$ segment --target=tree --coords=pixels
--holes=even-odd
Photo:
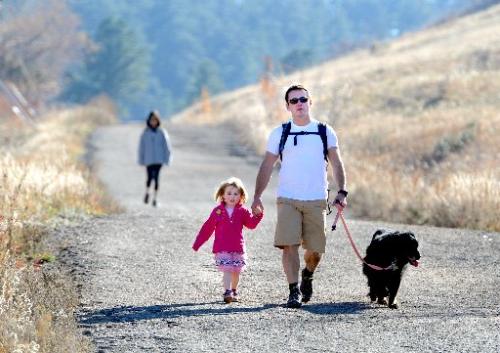
[[[84,102],[96,95],[105,94],[112,98],[119,106],[122,114],[127,115],[130,108],[139,103],[140,97],[148,88],[148,79],[150,75],[150,51],[135,32],[130,28],[126,22],[112,16],[102,21],[97,30],[94,39],[98,49],[86,58],[83,69],[71,76],[69,86],[63,97],[76,102]]]
[[[289,73],[297,70],[303,68],[307,67],[313,64],[313,53],[311,49],[294,49],[291,51],[281,59],[281,63],[282,69],[285,73]]]
[[[221,80],[217,66],[214,62],[208,59],[203,59],[198,65],[196,69],[191,78],[190,83],[188,88],[187,99],[188,104],[200,98],[203,89],[206,89],[211,96],[222,91],[224,87],[222,80]]]

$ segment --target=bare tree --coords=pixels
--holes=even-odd
[[[15,82],[23,93],[33,102],[38,105],[42,105],[49,99],[60,93],[63,76],[67,68],[73,63],[79,60],[85,52],[91,48],[91,44],[86,34],[79,30],[80,21],[78,16],[71,11],[65,0],[46,0],[42,2],[34,1],[24,1],[14,9],[9,9],[8,14],[0,24],[0,77]],[[4,2],[2,11],[6,10],[7,4]]]

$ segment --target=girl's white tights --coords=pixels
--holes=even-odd
[[[224,272],[223,273],[223,285],[225,290],[233,289],[236,290],[238,286],[239,282],[240,273],[236,272],[232,272],[226,271]]]
[[[231,289],[232,273],[230,272],[223,272],[223,285],[225,290],[227,290]]]

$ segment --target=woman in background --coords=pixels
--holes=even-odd
[[[146,167],[147,174],[146,187],[146,191],[144,197],[144,203],[148,203],[150,199],[149,188],[154,180],[154,191],[152,200],[152,204],[155,208],[157,205],[157,195],[159,187],[159,176],[160,170],[163,164],[169,166],[171,159],[171,147],[167,131],[163,128],[159,127],[161,123],[159,113],[156,111],[151,111],[146,122],[147,126],[142,133],[140,140],[138,160],[139,164]]]

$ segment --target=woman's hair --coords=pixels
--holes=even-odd
[[[161,122],[160,116],[158,111],[154,110],[156,111],[151,111],[148,116],[146,121],[148,126],[151,127],[151,125],[150,123],[153,118],[156,118],[158,122],[158,126],[160,126]]]
[[[248,194],[242,182],[239,178],[233,177],[230,178],[222,182],[217,189],[214,196],[215,200],[215,201],[220,202],[223,200],[223,197],[226,187],[231,186],[232,186],[236,187],[239,191],[241,196],[240,203],[241,204],[245,203],[247,199],[248,195]]]

